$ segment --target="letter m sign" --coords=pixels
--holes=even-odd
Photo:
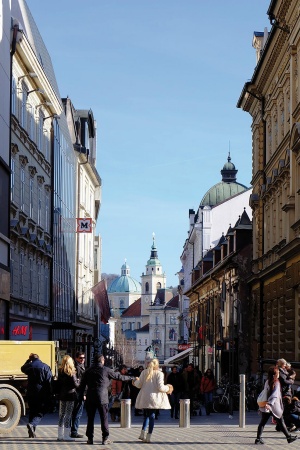
[[[92,219],[90,218],[77,218],[77,232],[80,233],[92,233]]]

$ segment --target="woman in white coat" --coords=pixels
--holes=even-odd
[[[140,389],[136,401],[135,407],[138,409],[144,409],[144,415],[145,415],[141,432],[139,438],[145,442],[149,443],[151,440],[151,436],[153,431],[155,419],[155,410],[160,409],[171,409],[167,394],[171,394],[173,390],[173,386],[164,384],[164,374],[159,369],[159,360],[154,359],[148,363],[148,367],[141,374],[139,378],[133,381],[134,386]],[[147,427],[149,427],[147,435]]]
[[[287,443],[291,443],[297,439],[297,436],[292,436],[288,431],[283,418],[283,407],[281,390],[281,386],[279,380],[279,371],[278,367],[273,366],[268,369],[268,377],[265,383],[265,389],[267,389],[267,402],[266,406],[259,408],[261,415],[261,420],[257,430],[257,437],[254,444],[265,444],[261,436],[265,426],[271,416],[273,416],[279,428],[284,434],[287,439]]]

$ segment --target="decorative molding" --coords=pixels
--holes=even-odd
[[[39,175],[40,176],[37,176],[38,183],[41,185],[45,182],[45,178],[44,177]]]
[[[26,155],[19,155],[19,159],[21,166],[25,167],[28,163],[29,161]]]
[[[34,178],[34,177],[37,172],[37,170],[35,166],[29,166],[28,169],[29,169],[29,173],[32,178]]]
[[[14,157],[19,151],[19,149],[17,144],[12,143],[11,146],[11,153]]]

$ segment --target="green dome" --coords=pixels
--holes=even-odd
[[[236,178],[237,170],[231,160],[230,153],[227,160],[221,171],[222,177],[222,181],[216,184],[208,190],[204,196],[201,201],[200,206],[209,206],[213,207],[238,194],[248,189],[246,186],[236,182]]]
[[[121,270],[121,276],[115,279],[111,284],[108,289],[108,293],[136,293],[140,294],[141,292],[141,283],[130,276],[130,268],[126,262],[122,265]]]

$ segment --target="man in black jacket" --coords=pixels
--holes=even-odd
[[[27,424],[28,434],[30,438],[36,438],[36,428],[44,415],[48,410],[51,399],[51,389],[52,373],[50,367],[39,359],[39,355],[31,353],[28,359],[20,370],[28,376],[27,399],[29,410],[29,423]]]
[[[77,398],[74,403],[74,406],[72,414],[71,429],[71,437],[76,438],[82,438],[83,436],[78,433],[78,431],[81,415],[82,417],[83,408],[85,399],[85,395],[80,398],[79,395],[79,388],[76,389]],[[74,365],[75,363],[76,375],[80,382],[85,371],[85,352],[77,352],[75,358]]]
[[[102,444],[105,445],[112,443],[108,438],[109,437],[108,414],[108,406],[109,402],[108,393],[108,389],[110,385],[110,380],[115,379],[125,381],[136,379],[134,377],[123,375],[103,365],[105,360],[103,355],[99,356],[95,356],[94,363],[91,367],[84,372],[81,382],[80,389],[80,397],[83,397],[86,387],[87,387],[86,403],[87,421],[86,435],[88,439],[87,444],[93,444],[94,430],[94,422],[96,410],[98,410],[100,416],[102,435]]]

